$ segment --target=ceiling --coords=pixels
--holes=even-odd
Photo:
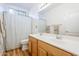
[[[42,3],[5,3],[6,5],[10,5],[22,8],[29,10],[35,6],[39,5],[40,4]]]
[[[53,8],[54,8],[62,4],[63,3],[52,3],[48,6],[46,6],[48,7],[39,12],[41,15],[47,12]]]
[[[39,11],[40,14],[46,13],[49,9],[50,11],[52,7],[53,8],[59,5],[61,3],[4,3],[3,2],[4,6],[9,5],[10,6],[14,6],[25,9],[30,10],[34,7],[36,8],[36,6],[40,8]],[[49,6],[46,6],[47,5]]]

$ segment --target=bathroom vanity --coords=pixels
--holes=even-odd
[[[73,39],[74,39],[73,37],[71,41],[70,36],[68,37],[67,35],[68,38],[65,37],[67,36],[63,36],[63,38],[58,39],[57,40],[55,36],[57,35],[52,34],[54,35],[50,34],[45,34],[47,33],[43,34],[33,34],[32,36],[32,33],[29,37],[29,51],[30,55],[35,56],[74,56],[79,55],[79,48],[78,43],[79,45],[78,41],[74,41]],[[65,40],[65,38],[66,38],[66,39]],[[69,41],[69,39],[70,39],[70,40]],[[75,45],[76,45],[76,46],[75,47]]]

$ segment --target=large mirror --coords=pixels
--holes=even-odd
[[[44,17],[46,19],[47,23],[46,23],[49,31],[50,30],[50,32],[57,33],[58,33],[58,32],[54,32],[57,30],[53,28],[57,28],[56,27],[55,25],[59,25],[59,32],[60,33],[66,35],[68,35],[79,36],[79,3],[53,3],[51,4],[45,9],[41,11],[40,12],[40,16],[41,14],[43,18]],[[49,28],[50,28],[51,29],[49,29]]]

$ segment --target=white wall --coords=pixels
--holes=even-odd
[[[38,5],[32,7],[30,11],[29,9],[29,16],[35,19],[39,19],[39,15],[38,12],[40,8],[40,3],[36,4]]]
[[[43,20],[39,18],[39,15],[40,5],[41,7],[40,3],[38,4],[32,8],[31,9],[29,12],[29,16],[32,17],[32,33],[37,33],[41,31],[44,31],[44,27],[43,27],[44,21],[40,21]],[[41,28],[42,26],[43,28]]]
[[[62,24],[62,28],[61,31],[63,32],[68,31],[73,32],[77,32],[78,34],[79,30],[79,23],[78,25],[79,21],[79,4],[77,3],[69,3],[71,4],[66,3],[65,4],[61,4],[53,8],[53,6],[51,9],[41,15],[47,20],[47,25],[58,24]]]
[[[27,12],[27,15],[29,15],[29,13],[27,9],[25,9],[18,7],[6,4],[1,5],[3,6],[4,10],[5,11],[9,11],[9,9],[13,9],[23,11]]]

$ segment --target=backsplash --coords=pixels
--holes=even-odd
[[[79,32],[76,32],[66,31],[65,35],[76,36],[78,36],[79,38]]]

